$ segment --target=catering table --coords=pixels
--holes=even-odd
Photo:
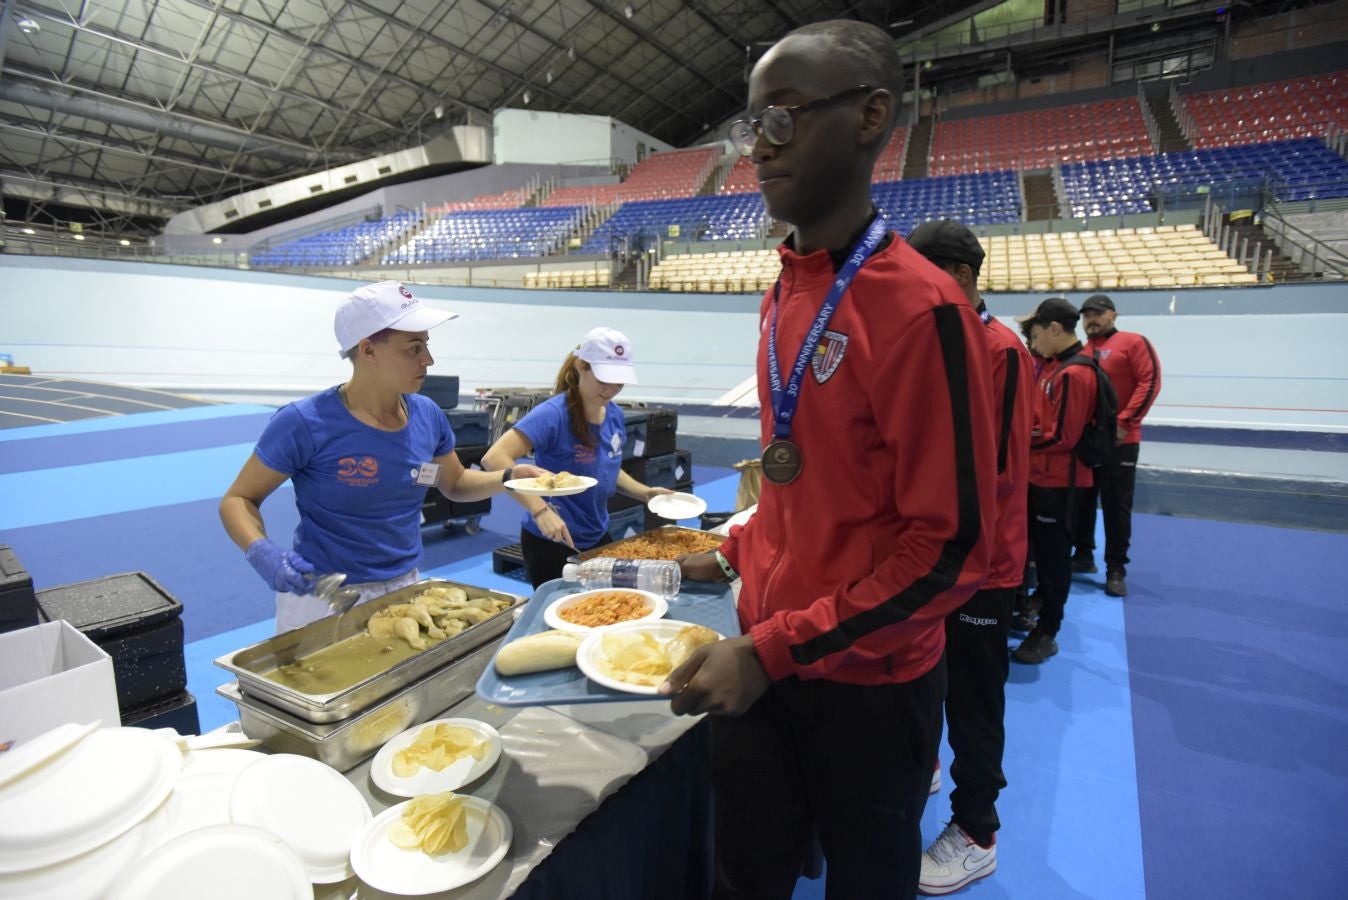
[[[639,701],[557,707],[503,708],[472,696],[447,710],[440,717],[468,717],[492,724],[501,734],[504,753],[486,778],[464,787],[461,792],[494,802],[509,816],[515,833],[507,857],[490,873],[475,883],[428,897],[467,900],[508,897],[555,900],[559,898],[668,898],[678,900],[708,896],[712,878],[710,772],[706,730],[699,719],[673,716],[664,701]],[[372,783],[369,759],[345,774],[369,802],[374,815],[405,800],[385,793]],[[336,885],[315,886],[315,900],[392,897],[352,878]]]

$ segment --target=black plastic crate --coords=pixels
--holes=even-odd
[[[200,733],[200,725],[196,701],[193,695],[185,690],[181,693],[134,708],[123,708],[121,712],[121,725],[132,726],[150,729],[171,728],[183,735],[195,735]]]
[[[423,524],[433,524],[455,520],[476,520],[490,513],[492,506],[491,498],[466,503],[454,501],[443,496],[438,490],[433,489],[428,492],[422,507]],[[476,522],[470,523],[475,526]],[[471,530],[476,531],[475,527]]]
[[[123,633],[147,628],[181,616],[182,604],[145,572],[130,572],[49,588],[36,592],[37,603],[49,620],[64,619],[96,643]]]
[[[510,575],[523,578],[525,574],[522,546],[517,543],[495,549],[492,554],[492,561],[493,571],[498,574]]]
[[[481,445],[466,445],[460,446],[456,445],[455,451],[461,463],[465,469],[479,465],[489,448],[486,444]]]
[[[669,408],[652,408],[646,410],[647,420],[646,446],[644,455],[648,457],[660,456],[676,452],[677,436],[677,411]]]
[[[661,487],[673,489],[678,480],[675,475],[677,459],[675,452],[658,456],[636,457],[622,461],[622,469],[639,482],[652,487]]]
[[[691,482],[693,478],[692,457],[691,451],[680,449],[674,450],[676,459],[674,466],[675,483]]]
[[[626,431],[623,449],[623,460],[645,455],[647,417],[645,411],[631,410],[624,410],[625,427]]]
[[[184,627],[179,617],[145,628],[123,633],[100,641],[99,646],[111,656],[119,706],[123,709],[137,707],[180,694],[187,686],[183,647]]]
[[[33,587],[32,578],[7,545],[0,545],[0,633],[33,626],[39,623],[39,609]]]
[[[472,446],[477,445],[485,445],[490,444],[491,413],[485,410],[450,409],[445,411],[456,439],[456,445]]]
[[[607,505],[608,510],[610,514],[643,505],[640,500],[635,499],[615,491],[609,498]]]
[[[458,405],[459,399],[460,380],[458,376],[427,375],[420,392],[431,399],[443,410],[455,409]]]

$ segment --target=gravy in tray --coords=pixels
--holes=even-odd
[[[262,677],[304,694],[319,695],[344,690],[372,676],[383,672],[403,661],[422,652],[403,641],[380,641],[365,633],[361,633],[264,673]]]

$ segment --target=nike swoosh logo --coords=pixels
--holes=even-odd
[[[987,853],[985,852],[976,857],[972,855],[966,855],[963,861],[963,866],[966,872],[972,872],[982,867],[986,863]]]

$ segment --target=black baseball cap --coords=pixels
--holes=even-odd
[[[1074,330],[1078,322],[1080,315],[1077,309],[1065,298],[1056,297],[1047,299],[1041,302],[1028,320],[1033,324],[1044,326],[1052,322],[1057,322],[1067,330]]]
[[[1094,311],[1116,311],[1116,307],[1110,297],[1102,294],[1097,294],[1089,297],[1084,301],[1081,308],[1081,312]]]
[[[979,269],[985,257],[985,253],[978,239],[971,230],[959,221],[947,219],[924,223],[912,231],[906,240],[911,246],[928,259],[947,259],[968,264],[975,271]]]

